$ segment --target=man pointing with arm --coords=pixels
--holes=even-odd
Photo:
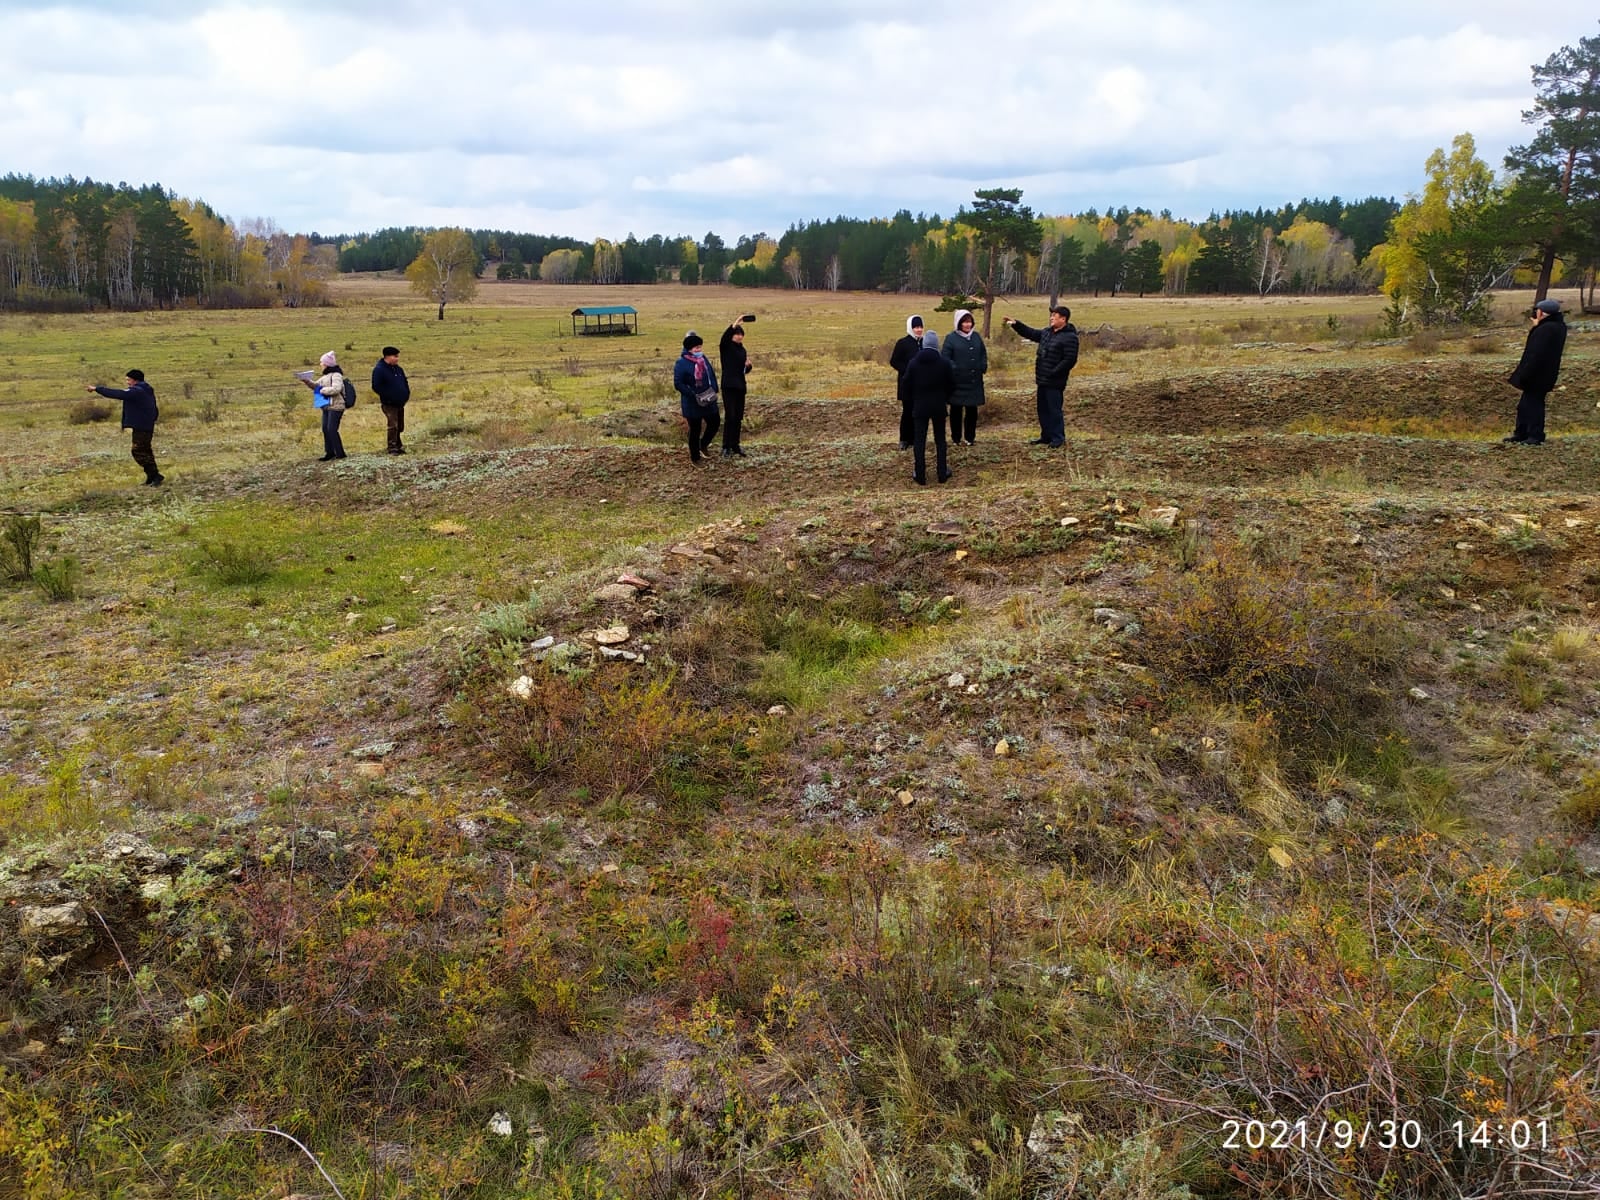
[[[1078,333],[1070,321],[1070,309],[1063,304],[1051,309],[1048,327],[1041,331],[1007,316],[1002,321],[1022,338],[1038,343],[1035,366],[1035,375],[1040,436],[1031,443],[1061,448],[1065,443],[1063,407],[1065,386],[1078,357],[1079,347]]]

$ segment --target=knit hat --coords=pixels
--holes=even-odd
[[[703,345],[703,338],[692,330],[687,333],[683,339],[683,350],[686,352],[696,347]]]
[[[939,339],[937,333],[932,330],[925,330],[922,340],[923,347],[927,349],[938,349],[939,345]]]
[[[337,365],[337,360],[336,355],[332,350],[323,354],[319,360],[322,367],[327,368]]]
[[[1553,315],[1561,313],[1562,309],[1560,302],[1552,298],[1548,298],[1537,302],[1534,306],[1535,309]]]

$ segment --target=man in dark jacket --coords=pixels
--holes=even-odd
[[[913,429],[911,404],[905,383],[905,371],[913,357],[922,350],[925,330],[923,319],[920,315],[911,315],[907,321],[907,335],[896,342],[888,365],[897,372],[897,397],[901,406],[899,447],[902,451],[911,448]]]
[[[410,393],[407,377],[398,362],[399,350],[392,346],[385,346],[379,361],[374,366],[371,377],[371,389],[377,396],[387,425],[387,454],[398,455],[405,453],[401,438],[404,428],[404,412]]]
[[[152,447],[153,431],[158,418],[158,406],[153,388],[146,382],[142,370],[132,369],[127,372],[125,382],[129,385],[125,390],[92,385],[87,386],[87,391],[122,401],[121,428],[132,430],[132,458],[146,471],[146,486],[160,486],[165,478],[159,471]]]
[[[1554,388],[1560,367],[1567,331],[1558,301],[1546,298],[1534,305],[1533,326],[1528,333],[1523,354],[1507,382],[1523,391],[1516,412],[1516,424],[1513,434],[1502,440],[1508,443],[1539,446],[1545,439],[1545,412],[1547,395]]]
[[[1064,415],[1064,390],[1079,353],[1078,333],[1070,321],[1070,309],[1063,304],[1051,309],[1048,327],[1040,331],[1008,316],[1002,322],[1023,338],[1038,343],[1035,366],[1035,376],[1040,434],[1032,443],[1060,447],[1065,444]]]
[[[935,441],[937,478],[941,484],[952,476],[947,466],[946,410],[956,383],[952,366],[939,352],[937,335],[928,330],[924,335],[923,347],[912,357],[904,372],[904,385],[911,404],[913,424],[914,482],[926,484],[925,459],[928,426],[932,423]]]
[[[747,389],[746,376],[753,369],[744,346],[745,329],[741,323],[735,322],[725,330],[719,342],[722,398],[725,412],[722,434],[722,456],[746,456],[740,444]]]

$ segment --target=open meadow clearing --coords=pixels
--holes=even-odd
[[[1066,393],[1067,447],[1034,447],[1033,348],[1000,326],[1001,313],[1042,325],[1043,297],[997,304],[977,445],[951,449],[952,482],[917,488],[897,443],[890,347],[914,311],[944,335],[937,297],[667,286],[588,288],[492,282],[441,321],[396,278],[340,280],[331,309],[0,317],[0,564],[0,804],[0,1196],[678,1197],[1131,1197],[1600,1195],[1600,497],[1597,333],[1576,321],[1543,447],[1508,446],[1524,298],[1499,297],[1496,324],[1466,336],[1382,337],[1382,297],[1069,298],[1084,350]],[[690,467],[669,372],[686,328],[715,340],[738,313],[755,311],[745,458]],[[154,445],[167,485],[144,489],[115,416],[96,418],[85,384],[116,385],[141,367],[162,403]],[[361,385],[341,463],[321,463],[317,417],[294,375],[332,348]],[[412,388],[404,457],[390,457],[367,376],[383,344],[399,345]],[[638,337],[574,338],[572,307],[635,304]]]

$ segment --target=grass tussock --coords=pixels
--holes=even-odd
[[[273,559],[269,552],[259,547],[241,544],[229,539],[213,542],[201,542],[199,567],[221,584],[231,586],[252,585],[264,582],[271,577],[274,571]]]

